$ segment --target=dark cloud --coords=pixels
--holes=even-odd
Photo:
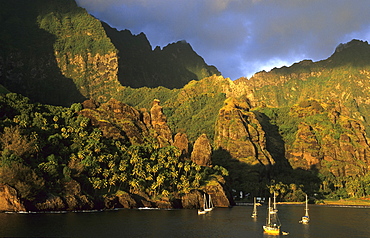
[[[118,29],[129,29],[135,34],[142,32],[146,34],[153,47],[158,45],[163,47],[169,43],[184,39],[191,44],[196,52],[202,56],[208,64],[215,65],[222,73],[226,77],[234,79],[244,76],[249,76],[258,71],[291,64],[304,59],[320,60],[330,56],[338,44],[347,42],[354,38],[368,41],[370,37],[370,18],[368,14],[369,5],[368,0],[224,0],[109,0],[76,0],[79,5],[87,9],[89,13]]]

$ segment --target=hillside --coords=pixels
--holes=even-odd
[[[181,41],[167,45],[161,50],[159,46],[153,50],[149,42],[144,33],[138,35],[134,35],[128,30],[117,31],[104,23],[102,23],[107,35],[118,50],[119,62],[119,68],[118,77],[122,85],[135,88],[146,87],[152,88],[162,86],[170,89],[177,88],[181,88],[192,80],[198,80],[215,74],[220,76],[220,72],[213,66],[208,66],[205,62],[192,48],[187,42]]]
[[[0,120],[1,186],[22,205],[16,209],[54,210],[149,206],[198,208],[204,192],[213,195],[212,199],[221,206],[233,204],[232,197],[242,191],[253,196],[264,196],[273,190],[278,192],[279,199],[289,201],[302,201],[307,193],[316,199],[370,196],[370,148],[368,134],[370,130],[368,119],[370,115],[370,44],[356,40],[338,46],[333,54],[326,59],[316,62],[304,60],[289,67],[276,68],[270,71],[256,73],[251,79],[243,78],[233,81],[220,75],[215,67],[206,65],[203,59],[185,42],[172,43],[162,49],[157,48],[153,50],[144,33],[133,36],[129,30],[118,31],[94,18],[72,0],[37,0],[32,2],[26,1],[13,4],[4,1],[0,20],[5,26],[0,33]]]
[[[258,73],[250,79],[241,78],[233,82],[220,76],[207,77],[197,82],[191,82],[171,97],[162,101],[171,128],[175,131],[188,133],[191,142],[202,133],[206,133],[213,140],[214,150],[214,161],[229,169],[235,188],[260,194],[261,181],[273,177],[276,184],[268,185],[284,187],[284,191],[291,191],[294,183],[304,186],[293,188],[311,193],[318,192],[335,197],[368,195],[367,184],[370,165],[368,136],[369,98],[368,92],[369,86],[370,51],[368,42],[354,40],[346,44],[340,45],[328,59],[317,62],[305,60],[291,66]],[[249,175],[241,174],[242,167],[244,172],[249,171]],[[284,174],[291,174],[287,178]],[[362,189],[355,188],[361,185]]]
[[[147,86],[152,87],[163,86],[169,88],[180,88],[190,81],[219,73],[215,67],[207,65],[201,57],[195,53],[189,44],[181,42],[170,44],[162,49],[152,49],[144,34],[133,36],[128,30],[119,32],[96,19],[87,13],[85,9],[78,7],[74,0],[37,0],[32,2],[18,1],[15,5],[3,0],[0,22],[7,27],[1,28],[0,41],[0,84],[11,91],[25,95],[34,101],[51,104],[68,106],[74,103],[92,98],[100,102],[105,102],[116,95],[124,86],[139,87]]]

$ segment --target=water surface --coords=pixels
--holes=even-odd
[[[304,205],[278,205],[280,220],[282,224],[282,230],[289,232],[289,236],[271,236],[264,234],[262,228],[266,219],[266,206],[258,207],[258,215],[256,219],[251,218],[253,206],[239,206],[231,208],[218,208],[205,215],[198,215],[196,210],[122,210],[99,212],[52,214],[0,214],[0,237],[7,237],[249,237],[253,238],[264,237],[325,238],[370,237],[370,208],[336,207],[318,206],[312,205],[308,207],[311,219],[310,224],[300,224],[299,220],[304,213]]]

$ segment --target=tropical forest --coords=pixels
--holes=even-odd
[[[265,197],[275,190],[279,201],[302,202],[308,194],[310,202],[321,203],[326,199],[370,198],[370,123],[370,44],[356,39],[340,45],[326,59],[319,61],[303,60],[290,66],[259,72],[248,78],[242,77],[234,81],[223,77],[216,67],[206,63],[186,41],[173,42],[162,48],[157,47],[153,49],[144,33],[134,35],[128,30],[119,31],[91,15],[72,0],[35,0],[31,1],[2,1],[0,13],[0,47],[0,211],[53,211],[148,207],[197,209],[202,205],[203,194],[210,194],[216,207],[229,207],[240,201],[249,201],[254,197]]]

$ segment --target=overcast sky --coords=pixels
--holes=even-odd
[[[288,66],[304,59],[311,59],[315,61],[327,58],[332,54],[339,43],[345,43],[353,39],[370,41],[370,0],[76,0],[79,6],[86,8],[89,13],[119,30],[128,29],[134,34],[145,33],[153,48],[182,40],[186,40],[200,56],[204,58],[207,64],[215,65],[221,72],[224,77],[229,77],[234,80],[243,76],[249,77],[260,70],[269,70],[275,67]]]

